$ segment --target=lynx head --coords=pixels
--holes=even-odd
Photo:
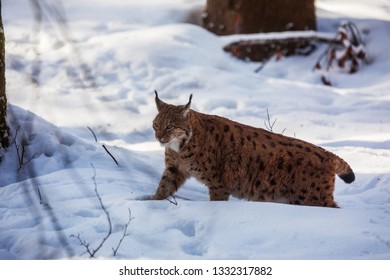
[[[155,100],[158,112],[158,113],[153,122],[153,128],[155,131],[155,136],[158,141],[164,146],[169,148],[177,152],[186,145],[191,138],[192,134],[192,130],[189,121],[188,117],[190,112],[190,108],[192,97],[192,93],[189,98],[189,102],[185,105],[177,106],[165,103],[159,99],[157,91],[155,91]]]

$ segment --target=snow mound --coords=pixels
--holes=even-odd
[[[19,182],[32,177],[37,177],[59,170],[66,168],[71,168],[79,158],[81,154],[85,155],[96,150],[96,146],[91,144],[87,144],[75,136],[67,133],[34,114],[30,112],[9,104],[8,113],[8,119],[10,127],[10,134],[11,142],[10,146],[1,159],[0,172],[7,175],[0,178],[0,186],[4,186],[12,183]]]

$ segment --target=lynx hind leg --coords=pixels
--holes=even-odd
[[[332,196],[332,200],[327,201],[326,203],[326,207],[339,208],[339,207],[335,201],[334,201]]]
[[[325,189],[326,190],[322,190],[318,195],[315,195],[311,198],[305,203],[302,204],[313,206],[326,207],[335,208],[339,208],[337,204],[334,200],[333,193]],[[325,186],[320,186],[320,188],[326,188],[329,186],[327,185]]]
[[[325,207],[338,208],[337,204],[334,200],[333,194],[335,181],[335,175],[326,176],[323,173],[321,180],[318,180],[311,183],[309,188],[303,188],[296,199],[296,204]]]
[[[333,174],[331,175],[330,175],[328,180],[324,180],[321,184],[321,188],[324,193],[324,197],[323,202],[324,202],[323,206],[327,207],[336,208],[340,208],[334,200],[334,194],[333,194],[335,186],[335,175]]]

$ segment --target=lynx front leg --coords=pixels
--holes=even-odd
[[[208,186],[209,190],[210,201],[227,201],[229,198],[230,194],[231,193],[227,191],[222,184],[221,185],[213,186]]]
[[[159,185],[154,196],[153,195],[153,199],[158,200],[162,200],[167,198],[171,195],[175,193],[184,183],[187,178],[187,176],[182,173],[177,167],[173,166],[167,166],[160,181]]]

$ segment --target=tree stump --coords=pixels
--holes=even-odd
[[[255,33],[306,30],[316,30],[316,21],[314,0],[219,0],[207,0],[205,11],[203,14],[203,26],[210,31],[218,35],[242,34]]]

